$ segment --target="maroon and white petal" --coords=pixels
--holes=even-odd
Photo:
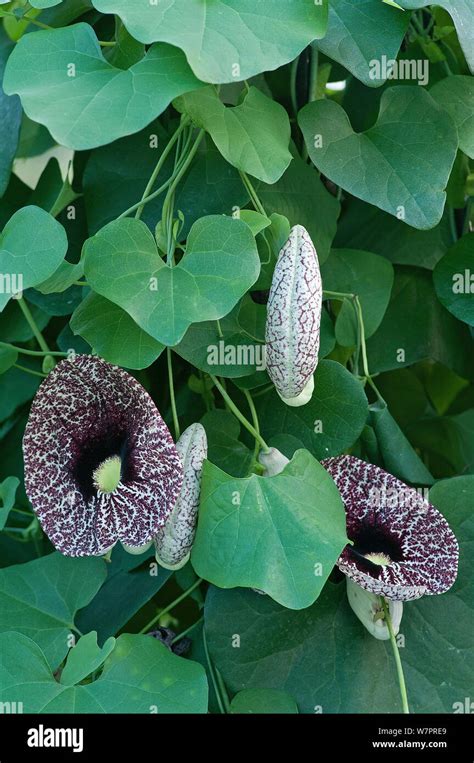
[[[324,460],[322,464],[333,478],[345,504],[348,537],[355,544],[346,546],[337,563],[341,571],[366,590],[394,601],[403,601],[446,592],[456,580],[458,561],[458,543],[447,522],[440,512],[416,491],[380,468],[352,456],[345,455]],[[381,554],[384,564],[374,563],[373,559],[378,560]]]
[[[280,252],[273,275],[267,308],[266,337],[266,356],[267,370],[280,396],[291,404],[304,404],[311,396],[312,376],[317,366],[320,337],[320,326],[322,302],[322,283],[316,251],[308,233],[302,225],[292,227],[288,240]],[[309,393],[300,401],[294,402],[308,386]]]
[[[194,540],[200,499],[200,491],[203,463],[207,456],[207,437],[203,426],[196,422],[186,429],[180,437],[176,446],[182,460],[184,475],[182,487],[175,506],[164,526],[160,528],[155,538],[156,556],[157,561],[164,567],[168,569],[179,569],[188,561]]]
[[[57,550],[68,556],[102,555],[120,540],[127,545],[137,547],[149,542],[171,513],[182,483],[182,464],[169,431],[149,395],[135,379],[122,369],[94,356],[81,355],[59,362],[40,386],[33,402],[23,441],[26,492],[43,528]],[[118,454],[122,462],[121,479],[115,491],[101,494],[94,485],[93,472],[105,459]]]

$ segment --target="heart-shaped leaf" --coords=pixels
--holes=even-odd
[[[267,97],[256,88],[251,87],[240,104],[234,107],[225,107],[214,88],[208,87],[183,96],[175,101],[176,108],[190,116],[194,123],[208,131],[222,155],[230,164],[269,184],[275,183],[282,175],[288,166],[292,158],[288,148],[290,137],[290,125],[287,113],[281,105]]]
[[[385,80],[385,77],[376,80],[371,77],[371,61],[381,61],[384,55],[387,60],[396,59],[409,22],[409,15],[388,7],[378,0],[331,0],[329,6],[328,31],[324,38],[318,42],[318,48],[333,60],[340,63],[366,85],[373,87],[381,86]]]
[[[288,608],[301,609],[310,605],[317,598],[339,555],[347,542],[345,530],[345,515],[338,491],[324,468],[306,451],[300,449],[280,474],[272,477],[259,477],[254,474],[241,480],[231,477],[209,462],[205,462],[202,479],[201,501],[196,538],[192,553],[192,564],[198,575],[223,588],[242,586],[259,588]]]
[[[187,240],[186,254],[174,268],[166,265],[159,255],[154,238],[145,224],[139,220],[126,218],[110,223],[85,243],[85,272],[88,282],[95,291],[123,308],[142,329],[158,341],[169,346],[177,344],[192,323],[221,318],[226,315],[258,277],[260,262],[254,238],[249,228],[243,221],[225,216],[207,216],[199,219],[192,227]]]
[[[204,669],[196,663],[176,656],[165,646],[149,636],[126,634],[122,635],[116,640],[113,650],[106,660],[102,674],[96,681],[83,685],[66,685],[55,680],[44,654],[36,643],[22,634],[11,631],[0,635],[0,642],[3,658],[0,669],[0,700],[12,703],[22,703],[24,712],[33,713],[205,713],[207,709],[207,682]],[[84,657],[83,648],[80,641],[71,653],[64,671],[73,679],[77,681],[81,672],[76,664],[69,670],[69,660],[75,661],[75,650],[79,649]],[[14,674],[8,669],[11,664],[15,666]]]
[[[329,259],[322,269],[322,277],[325,288],[332,291],[357,294],[360,300],[364,321],[365,335],[366,339],[373,334],[379,326],[389,302],[394,275],[393,266],[385,258],[369,252],[346,249],[333,249]],[[336,320],[335,333],[338,343],[344,346],[356,346],[358,325],[356,313],[353,305],[345,301],[342,305]]]
[[[15,630],[34,639],[43,650],[51,666],[54,670],[66,655],[68,648],[68,637],[74,629],[74,619],[77,611],[89,603],[101,586],[106,576],[105,563],[98,558],[71,559],[56,552],[25,564],[14,565],[0,571],[0,604],[2,615],[0,623],[0,632]]]
[[[7,223],[0,237],[0,272],[6,280],[0,293],[0,312],[5,307],[11,297],[15,294],[40,283],[53,274],[65,257],[68,244],[66,234],[62,226],[50,215],[39,207],[26,206],[16,212]]]
[[[16,93],[20,96],[24,110],[31,119],[45,125],[60,144],[79,150],[99,146],[141,129],[161,113],[176,96],[200,86],[179,49],[163,44],[153,45],[143,59],[127,70],[115,68],[105,60],[93,29],[85,23],[78,23],[61,29],[31,33],[22,37],[9,59],[4,80],[5,93]]]
[[[311,159],[318,168],[335,183],[356,196],[383,209],[416,228],[425,229],[433,227],[441,219],[446,197],[445,189],[455,157],[458,143],[457,130],[451,118],[424,89],[416,86],[395,86],[383,92],[377,123],[364,133],[355,133],[343,108],[334,101],[320,100],[310,103],[300,111],[298,118]]]
[[[115,304],[95,293],[90,293],[76,309],[70,320],[70,325],[73,333],[82,337],[91,345],[93,351],[109,362],[132,369],[139,369],[146,368],[154,362],[163,350],[164,346],[151,337],[139,327],[126,311]]]
[[[182,49],[196,75],[203,81],[218,83],[241,81],[261,72],[274,69],[292,60],[315,38],[320,38],[325,34],[327,21],[327,3],[313,0],[267,0],[263,3],[252,0],[234,0],[230,3],[220,0],[210,2],[199,0],[168,0],[164,3],[133,3],[128,0],[93,0],[94,7],[103,13],[117,14],[134,38],[146,44],[156,41],[168,42]]]

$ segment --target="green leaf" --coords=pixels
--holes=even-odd
[[[409,15],[387,7],[378,0],[359,0],[355,3],[351,0],[330,0],[328,28],[326,36],[318,42],[318,48],[325,54],[341,64],[366,85],[370,87],[380,87],[386,78],[374,79],[371,75],[371,61],[382,61],[382,56],[386,56],[387,60],[396,59],[409,22]]]
[[[105,60],[93,29],[84,22],[61,29],[36,32],[22,37],[9,59],[4,80],[5,92],[19,94],[24,110],[30,118],[45,125],[59,144],[79,150],[99,146],[141,129],[163,112],[174,97],[201,85],[190,70],[182,52],[165,44],[153,45],[143,59],[126,71],[114,67]],[[56,108],[59,101],[62,108]]]
[[[69,289],[74,282],[80,280],[83,274],[83,261],[73,264],[64,260],[50,277],[36,286],[36,288],[41,294],[48,295],[54,293],[61,293]]]
[[[0,374],[2,374],[13,366],[17,362],[18,358],[18,352],[13,348],[4,347],[0,347]]]
[[[245,477],[249,472],[253,459],[253,452],[239,440],[240,432],[239,422],[231,412],[219,409],[215,409],[208,412],[202,417],[200,423],[205,427],[208,444],[208,458],[210,462],[226,473],[236,477]]]
[[[447,254],[439,261],[433,273],[433,277],[436,293],[441,302],[455,317],[474,327],[474,246],[472,234],[468,234],[459,239],[449,250]]]
[[[474,363],[472,355],[472,342],[468,328],[450,315],[436,298],[430,272],[416,268],[400,267],[396,273],[391,300],[380,327],[367,343],[369,367],[372,372],[386,371],[404,367],[428,358],[435,360],[451,368],[462,377],[473,378],[474,372]]]
[[[272,221],[268,218],[260,213],[253,210],[244,209],[239,211],[238,217],[249,226],[254,236],[271,225]]]
[[[0,632],[15,630],[34,639],[44,652],[47,659],[53,669],[58,666],[68,651],[67,639],[74,627],[74,621],[77,611],[88,604],[100,588],[106,576],[105,564],[102,559],[97,558],[71,559],[56,552],[25,564],[11,566],[0,571],[0,602],[2,614],[0,625]]]
[[[9,183],[12,163],[17,149],[22,115],[21,105],[17,97],[9,97],[5,93],[1,84],[0,86],[0,123],[2,126],[2,142],[0,150],[0,198],[4,193]],[[0,32],[0,83],[3,81],[4,73],[7,60],[14,46],[12,42],[7,36],[3,29]]]
[[[8,518],[9,513],[14,506],[16,493],[18,487],[20,483],[19,478],[12,476],[6,478],[0,485],[0,532],[4,528]]]
[[[12,367],[0,376],[0,421],[3,421],[12,415],[19,406],[32,399],[41,381],[40,377],[34,376],[17,368]],[[22,358],[21,365],[30,368],[40,371],[39,363],[30,362],[25,358]]]
[[[329,360],[324,360],[319,362],[315,375],[315,388],[312,398],[306,405],[296,408],[287,406],[274,391],[256,400],[263,437],[268,441],[281,434],[292,435],[319,459],[341,454],[357,440],[364,426],[368,412],[368,404],[362,385],[339,363]]]
[[[15,343],[22,342],[26,342],[34,336],[32,329],[26,320],[20,308],[16,299],[12,299],[0,314],[0,334],[2,341]],[[33,304],[29,304],[30,311],[36,324],[40,331],[46,327],[50,318],[46,313]]]
[[[154,238],[144,223],[139,220],[126,218],[110,223],[85,244],[85,272],[88,282],[95,291],[125,309],[140,327],[158,341],[168,345],[178,344],[191,323],[220,318],[227,314],[258,277],[259,261],[255,241],[248,226],[240,220],[221,216],[208,216],[200,219],[193,225],[187,240],[186,254],[175,268],[165,265],[158,252]]]
[[[383,466],[390,473],[404,481],[416,485],[433,485],[433,477],[412,447],[410,443],[391,415],[386,404],[377,403],[370,406],[372,425],[375,431],[379,448],[384,461]]]
[[[402,221],[379,209],[358,199],[352,197],[346,200],[344,214],[341,218],[334,243],[337,248],[350,248],[370,251],[385,257],[395,264],[414,265],[431,270],[453,242],[448,215],[446,208],[440,224],[429,230],[418,230],[407,225]]]
[[[70,325],[74,334],[82,336],[91,346],[93,351],[111,363],[132,369],[143,369],[151,365],[163,351],[164,346],[143,331],[123,309],[106,299],[94,293],[90,293],[76,309],[70,320]]]
[[[339,494],[328,474],[307,451],[299,450],[281,473],[273,477],[259,477],[254,474],[244,479],[232,478],[209,462],[205,462],[202,479],[201,500],[196,538],[192,553],[192,563],[197,575],[223,588],[240,586],[255,587],[267,593],[274,599],[290,609],[301,609],[310,605],[319,595],[323,586],[347,540],[345,532],[345,515]]]
[[[320,264],[327,259],[336,230],[337,220],[340,210],[339,202],[325,188],[317,172],[311,167],[298,157],[294,157],[287,170],[278,182],[271,185],[258,184],[257,189],[258,194],[268,214],[277,213],[284,216],[289,220],[291,225],[301,224],[307,229],[316,248]]]
[[[38,207],[32,206],[26,206],[16,212],[10,219],[4,228],[0,238],[0,273],[10,275],[12,287],[18,281],[20,291],[39,284],[51,275],[63,260],[67,250],[67,238],[63,227],[50,215]],[[14,293],[12,288],[9,293],[7,289],[3,289],[0,295],[0,311],[4,308]]]
[[[310,608],[300,612],[288,611],[268,598],[249,591],[221,591],[212,587],[206,596],[205,623],[211,658],[231,692],[254,688],[275,688],[293,695],[302,713],[392,713],[401,711],[398,684],[390,642],[379,641],[370,636],[349,607],[344,583],[337,585],[328,583],[318,601]],[[407,686],[411,713],[463,712],[474,678],[471,655],[474,647],[474,630],[465,624],[473,621],[473,566],[472,543],[474,535],[473,505],[474,476],[444,480],[430,489],[430,501],[443,512],[460,541],[459,577],[451,590],[442,596],[426,596],[415,602],[405,603],[401,629],[404,646],[400,650]],[[235,634],[239,634],[239,648],[233,648]]]
[[[118,637],[113,650],[106,660],[102,674],[97,680],[85,685],[66,686],[56,681],[41,649],[35,642],[19,633],[10,632],[0,635],[2,653],[5,658],[1,666],[0,697],[2,701],[23,703],[24,713],[160,713],[205,713],[207,709],[207,682],[203,668],[196,663],[176,656],[165,646],[149,636],[125,634]],[[8,666],[15,666],[13,675]]]
[[[77,644],[69,651],[66,664],[61,673],[60,682],[62,685],[71,686],[78,683],[99,668],[114,649],[116,641],[113,637],[109,638],[101,648],[97,645],[97,634],[95,631],[87,634],[80,638]]]
[[[457,150],[457,129],[449,116],[421,86],[392,86],[383,93],[377,123],[363,133],[355,134],[345,112],[335,101],[319,100],[308,104],[300,112],[298,118],[311,159],[318,169],[335,183],[356,196],[389,212],[416,228],[425,229],[433,227],[441,218],[446,197],[445,189]]]
[[[474,158],[474,115],[470,105],[474,100],[474,82],[471,76],[454,75],[445,78],[437,82],[429,91],[431,96],[449,113],[457,127],[459,138],[459,146],[470,158]]]
[[[90,233],[94,233],[121,213],[139,201],[149,178],[168,140],[168,136],[157,123],[153,123],[145,130],[93,151],[87,163],[84,175],[85,202]],[[234,206],[240,207],[246,204],[248,196],[237,171],[223,159],[209,137],[202,141],[190,169],[178,186],[175,197],[175,209],[181,210],[186,218],[182,233],[183,237],[187,234],[191,225],[202,215],[217,214],[231,214]],[[161,218],[163,196],[159,196],[144,206],[142,218],[152,230]],[[173,167],[171,156],[159,174],[156,183],[158,188],[171,175]]]
[[[293,714],[298,713],[298,708],[293,698],[285,692],[273,689],[244,689],[235,695],[230,705],[232,714]]]
[[[57,217],[62,210],[78,198],[79,194],[73,191],[69,181],[68,176],[63,181],[60,164],[57,159],[53,157],[47,163],[29,200],[30,204],[40,207],[51,214],[53,217]]]
[[[370,337],[379,326],[389,302],[394,276],[393,267],[387,260],[370,252],[347,249],[332,250],[329,260],[322,269],[322,277],[325,289],[358,295],[361,303],[366,338]],[[344,300],[336,320],[335,333],[337,342],[341,345],[349,347],[357,344],[358,326],[356,313],[353,305]]]
[[[317,4],[312,0],[301,0],[297,3],[278,0],[266,0],[265,5],[247,0],[233,0],[232,4],[219,0],[204,4],[199,0],[169,0],[165,6],[146,4],[138,5],[122,0],[93,0],[94,7],[103,13],[112,13],[118,15],[134,38],[146,44],[160,40],[183,49],[195,75],[204,81],[218,83],[242,81],[264,71],[275,69],[292,60],[315,38],[320,38],[325,34],[327,21],[327,3]]]
[[[137,555],[130,555],[118,544],[112,552],[111,563],[107,565],[107,579],[91,602],[78,613],[77,624],[81,632],[97,631],[100,644],[104,643],[106,639],[123,629],[135,614],[157,594],[168,580],[172,573],[157,565],[151,566],[153,550]]]
[[[428,453],[431,461],[435,463],[442,476],[449,476],[462,473],[474,473],[474,407],[455,415],[425,418],[409,429],[408,433],[415,445]]]
[[[457,34],[465,56],[470,69],[474,74],[474,52],[471,33],[474,23],[474,14],[472,5],[470,0],[437,0],[436,4],[445,9],[450,15],[455,25]],[[432,4],[430,0],[399,0],[399,4],[402,8],[409,9],[415,9],[424,8]]]
[[[288,148],[290,137],[290,125],[288,116],[284,108],[254,87],[250,87],[243,100],[237,107],[226,107],[212,86],[185,95],[175,101],[174,105],[179,111],[187,114],[195,124],[208,132],[222,155],[228,162],[240,170],[270,184],[278,181],[290,163],[292,158]]]
[[[59,4],[63,1],[61,0],[31,0],[29,3],[32,7],[40,9],[50,8]]]

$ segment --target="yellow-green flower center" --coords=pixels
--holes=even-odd
[[[119,456],[115,456],[108,458],[98,467],[93,471],[93,482],[97,490],[103,493],[112,493],[117,487],[121,478],[121,460]]]
[[[381,552],[377,553],[378,552],[369,553],[364,555],[366,559],[375,564],[381,566],[387,566],[392,563],[392,559],[386,554]]]

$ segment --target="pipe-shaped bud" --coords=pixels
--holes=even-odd
[[[302,225],[292,227],[288,240],[280,251],[273,276],[267,308],[266,337],[266,360],[268,373],[278,393],[285,403],[292,406],[300,406],[308,402],[311,398],[314,387],[313,375],[317,365],[320,339],[320,326],[322,303],[322,285],[317,254],[308,232]]]
[[[156,560],[164,568],[174,570],[179,569],[185,565],[189,559],[191,550],[194,540],[200,496],[200,487],[203,463],[207,455],[207,440],[205,430],[201,424],[195,423],[185,430],[176,444],[176,448],[182,460],[184,475],[182,487],[176,503],[167,521],[155,537]]]

